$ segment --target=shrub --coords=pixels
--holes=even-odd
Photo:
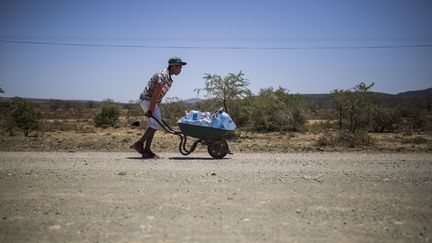
[[[372,109],[371,114],[371,118],[370,122],[372,129],[373,132],[376,132],[383,133],[385,130],[390,131],[397,129],[401,122],[401,117],[397,110],[395,109],[386,109],[377,106]]]
[[[338,146],[350,148],[354,148],[364,146],[368,146],[372,144],[373,144],[372,138],[365,132],[362,132],[358,131],[353,133],[348,131],[343,130],[339,130],[336,134],[324,133],[317,141],[317,145],[320,146]]]
[[[97,127],[110,127],[108,126],[114,127],[116,124],[120,115],[120,111],[118,107],[112,101],[108,100],[109,101],[104,101],[104,102],[101,108],[101,112],[95,116],[94,120],[96,128]]]
[[[408,138],[403,139],[402,142],[404,144],[414,144],[418,145],[423,144],[427,144],[428,142],[428,140],[426,138],[417,136],[416,137]]]
[[[358,131],[353,133],[344,131],[339,131],[336,137],[337,144],[338,144],[345,147],[354,148],[364,146],[368,146],[372,144],[372,138],[365,132]]]
[[[144,113],[141,107],[140,108],[139,100],[130,100],[123,108],[127,110],[127,115],[130,116],[135,116],[133,117],[139,116],[143,116],[144,114]]]
[[[271,132],[276,131],[280,132],[293,131],[300,131],[304,126],[306,119],[303,109],[304,105],[302,98],[298,95],[289,94],[288,91],[280,87],[277,91],[272,89],[274,88],[264,89],[260,91],[258,96],[252,96],[243,100],[244,105],[243,105],[241,113],[243,113],[241,120],[245,122],[247,127],[252,131],[267,132]]]
[[[367,85],[362,82],[357,85],[351,90],[333,90],[331,93],[331,97],[335,106],[335,110],[337,111],[337,116],[338,124],[340,129],[348,129],[351,133],[355,133],[359,130],[367,128],[370,123],[372,112],[373,109],[379,105],[379,98],[375,94],[371,92],[371,88],[373,87],[374,83]]]
[[[335,140],[331,134],[327,132],[324,132],[324,134],[318,138],[317,143],[318,146],[321,147],[331,146],[335,146],[334,140]]]
[[[10,135],[13,135],[15,129],[22,129],[26,138],[30,133],[31,131],[39,129],[41,126],[39,120],[41,117],[41,113],[35,110],[30,102],[27,101],[22,98],[16,97],[12,99],[10,111],[7,123],[7,127]]]

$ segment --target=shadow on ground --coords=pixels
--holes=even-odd
[[[168,159],[171,160],[186,160],[184,161],[191,160],[229,160],[232,158],[213,159],[215,158],[207,157],[170,157],[166,159]],[[157,160],[159,159],[149,158],[144,158],[137,156],[135,157],[126,157],[126,159],[137,160]],[[161,159],[165,159],[165,158],[162,157]]]

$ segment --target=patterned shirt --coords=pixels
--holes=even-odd
[[[171,78],[169,74],[169,70],[168,69],[164,69],[154,74],[143,91],[140,95],[140,99],[143,100],[147,100],[151,101],[154,92],[157,85],[157,84],[161,84],[162,86],[162,90],[157,100],[157,103],[161,103],[161,102],[163,98],[170,88],[172,84],[173,80]]]

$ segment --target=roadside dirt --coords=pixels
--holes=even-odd
[[[288,133],[255,133],[240,131],[242,132],[236,132],[236,136],[227,139],[232,152],[263,152],[282,153],[291,152],[336,151],[341,152],[352,151],[411,152],[432,152],[432,134],[428,133],[409,134],[395,133],[384,133],[378,134],[370,133],[372,144],[368,146],[362,146],[354,148],[327,146],[320,146],[318,143],[319,138],[325,136],[321,133],[304,132]],[[141,137],[144,130],[140,129],[122,128],[109,128],[105,129],[97,128],[92,128],[91,130],[46,132],[29,137],[24,137],[21,133],[14,136],[9,136],[0,134],[0,151],[77,151],[132,152],[128,147]],[[164,132],[157,132],[153,144],[154,152],[177,152],[180,141],[178,137]],[[206,147],[202,148],[198,145],[198,151],[206,152]],[[189,139],[189,146],[194,139]]]
[[[0,152],[0,242],[247,242],[432,242],[432,157],[430,153],[376,153],[370,152],[326,153],[242,153],[231,155],[222,160],[212,160],[206,153],[194,153],[190,156],[184,157],[176,153],[163,153],[161,160],[142,160],[135,153],[115,152]]]

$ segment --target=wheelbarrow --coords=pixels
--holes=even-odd
[[[163,119],[160,121],[153,116],[149,116],[153,119],[167,132],[176,135],[180,137],[179,152],[183,155],[188,155],[192,153],[196,148],[198,144],[201,144],[207,146],[207,150],[210,155],[211,156],[216,159],[220,159],[224,158],[228,154],[232,154],[229,149],[227,142],[223,138],[224,135],[232,131],[228,130],[209,127],[200,126],[184,123],[177,123],[181,131],[177,131],[171,128]],[[188,136],[199,139],[193,143],[189,149],[186,146]]]

